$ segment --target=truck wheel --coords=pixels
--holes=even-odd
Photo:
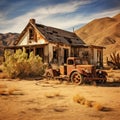
[[[53,79],[53,74],[52,73],[48,71],[47,73],[46,71],[46,75],[45,75],[48,80]]]
[[[79,72],[75,72],[73,73],[72,73],[71,77],[71,81],[76,84],[81,85],[83,82],[83,77]]]

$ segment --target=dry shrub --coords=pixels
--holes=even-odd
[[[19,49],[15,51],[17,52],[13,53],[11,51],[7,51],[6,49],[5,54],[5,61],[3,65],[4,65],[4,71],[7,72],[10,78],[19,78],[30,77],[34,77],[43,75],[45,67],[42,61],[42,58],[38,56],[35,56],[33,52],[30,53],[29,58],[28,55],[26,52],[25,48],[22,49],[24,50]]]
[[[94,108],[98,111],[103,111],[105,107],[100,104],[101,103],[94,102],[93,107]]]
[[[87,100],[85,102],[85,106],[89,107],[93,107],[93,103],[95,102]]]
[[[105,107],[98,103],[94,101],[91,101],[86,99],[82,96],[81,96],[78,94],[73,97],[73,101],[78,103],[82,105],[86,105],[85,106],[94,108],[98,111],[105,111],[106,107]]]
[[[78,94],[73,97],[73,101],[78,103],[83,104],[85,103],[85,98],[81,96]]]
[[[24,93],[17,88],[13,87],[9,88],[5,87],[1,89],[0,90],[0,95],[24,95],[22,94]]]

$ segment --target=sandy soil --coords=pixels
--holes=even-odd
[[[0,90],[5,89],[9,91],[16,90],[11,94],[5,93],[4,95],[0,95],[0,120],[62,120],[114,120],[119,120],[120,118],[120,85],[119,83],[115,84],[108,83],[103,86],[82,85],[82,86],[73,85],[64,81],[64,82],[60,83],[62,82],[55,80],[31,80],[0,80]],[[73,101],[73,97],[78,94],[81,96],[83,96],[88,100],[96,101],[98,103],[109,109],[106,111],[99,111],[93,107],[87,107],[86,105],[82,105]]]

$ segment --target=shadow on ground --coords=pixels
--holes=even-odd
[[[104,84],[99,84],[96,86],[108,87],[120,87],[120,82],[108,82]]]

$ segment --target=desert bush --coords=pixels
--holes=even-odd
[[[93,108],[94,108],[98,111],[104,111],[105,107],[99,103],[95,102],[93,104]]]
[[[93,107],[93,103],[95,102],[87,100],[85,102],[85,106],[89,107]]]
[[[73,101],[82,105],[85,105],[86,107],[90,107],[94,108],[98,111],[103,111],[107,108],[103,106],[95,101],[92,101],[88,100],[82,96],[81,97],[78,93],[77,95],[73,96]]]
[[[86,99],[82,96],[81,96],[78,94],[73,97],[73,101],[79,103],[83,105],[84,103],[85,105],[85,101]]]
[[[15,51],[17,52],[13,53],[12,52],[7,50],[6,52],[5,50],[5,55],[4,70],[8,73],[9,77],[14,78],[19,78],[17,77],[22,78],[27,77],[38,76],[42,75],[44,72],[44,66],[42,62],[42,59],[38,56],[36,56],[32,53],[34,52],[31,52],[29,58],[28,55],[26,52],[25,48],[21,49],[19,49]]]
[[[112,65],[114,69],[120,69],[120,54],[116,52],[114,52],[110,54],[110,60],[107,60],[108,66],[110,63],[111,67]]]
[[[7,95],[5,96],[12,95],[24,95],[24,93],[19,89],[14,87],[10,88],[11,87],[4,87],[6,88],[1,88],[0,91],[0,95]]]

